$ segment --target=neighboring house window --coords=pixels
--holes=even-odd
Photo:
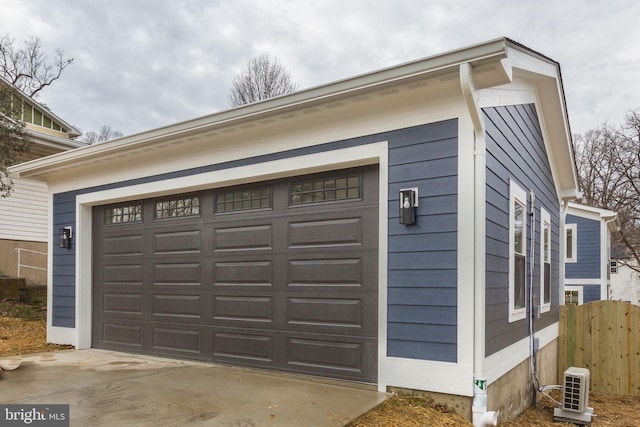
[[[550,310],[551,298],[551,282],[550,278],[551,264],[551,225],[550,214],[543,208],[541,208],[541,236],[540,252],[541,256],[540,281],[540,298],[541,312],[546,312]]]
[[[526,317],[526,247],[527,211],[526,192],[513,181],[510,181],[510,219],[509,223],[510,229],[509,299],[509,320],[510,322],[522,319]]]
[[[610,261],[610,273],[613,274],[617,274],[618,272],[618,265],[617,260],[614,260]]]
[[[565,243],[566,251],[565,262],[577,262],[577,224],[567,224],[565,227]]]
[[[564,301],[565,305],[570,304],[575,304],[579,305],[583,304],[583,295],[581,287],[574,287],[566,286],[564,294]]]

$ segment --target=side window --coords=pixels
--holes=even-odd
[[[572,287],[566,286],[564,294],[564,301],[565,305],[570,304],[574,304],[579,305],[583,303],[583,297],[581,288]]]
[[[551,225],[550,214],[543,208],[541,208],[541,231],[540,252],[541,256],[540,275],[540,303],[542,312],[546,312],[550,310],[551,300],[551,283],[550,279],[551,261]]]
[[[512,180],[510,182],[510,209],[509,218],[510,240],[509,279],[509,322],[520,320],[526,318],[526,271],[527,213],[527,209],[526,192]]]
[[[566,250],[565,257],[565,262],[577,262],[577,224],[566,224],[565,229],[565,246]]]

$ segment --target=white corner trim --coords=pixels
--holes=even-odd
[[[530,354],[530,347],[529,337],[527,336],[516,343],[493,354],[485,359],[485,373],[488,385],[494,382],[528,358]],[[535,333],[535,337],[539,338],[539,348],[542,348],[558,338],[559,323],[555,323]]]
[[[72,328],[60,327],[52,326],[48,318],[47,325],[47,342],[49,343],[67,345],[72,345],[77,347],[77,339],[76,328]]]
[[[382,392],[386,391],[386,386],[414,389],[455,395],[468,396],[473,396],[473,366],[469,364],[452,363],[390,357],[379,360],[380,374],[378,381],[378,390]]]

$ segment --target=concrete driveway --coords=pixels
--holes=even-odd
[[[374,386],[361,386],[356,384],[211,364],[167,359],[90,349],[45,353],[24,357],[21,366],[13,371],[5,371],[0,382],[0,404],[70,404],[70,426],[222,426],[245,427],[270,426],[340,426],[367,411],[386,399],[388,395],[375,391]]]

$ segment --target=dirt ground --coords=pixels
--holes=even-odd
[[[369,412],[347,424],[347,427],[439,427],[472,426],[469,422],[449,409],[428,399],[412,396],[395,395]],[[71,346],[61,346],[46,343],[46,307],[37,303],[29,304],[12,301],[0,300],[0,357],[21,354],[37,353],[72,348]],[[592,423],[592,427],[640,427],[640,397],[609,395],[591,392],[589,399],[589,406],[593,407],[596,415]],[[503,427],[556,427],[570,424],[553,422],[553,409],[555,405],[549,398],[543,398],[536,407],[529,408],[515,421],[499,424]],[[559,399],[559,392],[555,392],[555,398]]]

